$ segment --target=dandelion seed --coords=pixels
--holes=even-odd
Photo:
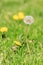
[[[34,18],[31,16],[25,16],[24,21],[25,24],[32,24],[34,22]]]

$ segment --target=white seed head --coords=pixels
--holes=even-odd
[[[24,23],[27,24],[32,24],[34,22],[34,18],[31,16],[25,16],[24,19]]]

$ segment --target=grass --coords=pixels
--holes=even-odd
[[[1,32],[0,35],[0,56],[2,52],[3,53],[3,57],[2,55],[3,59],[2,64],[0,65],[43,65],[43,0],[0,0],[0,27],[7,26],[8,28],[8,32],[6,33],[7,37],[6,39],[2,40],[1,36]],[[26,26],[22,21],[17,21],[19,22],[14,21],[12,18],[13,15],[19,12],[19,11],[23,11],[25,14],[26,15],[32,15],[33,16],[35,20],[33,24],[30,26],[29,27],[29,32],[28,30],[29,35],[28,40],[29,41],[28,44],[29,49],[29,53],[27,53],[27,48],[25,42],[26,44],[25,39],[25,34],[26,34],[25,30]],[[13,41],[16,40],[18,40],[22,42],[22,46],[20,48],[19,46],[16,52],[12,52],[14,51],[10,48],[14,45]]]

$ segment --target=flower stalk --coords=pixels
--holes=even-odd
[[[26,44],[28,53],[30,53],[30,51],[28,43],[28,30],[29,32],[28,27],[30,26],[26,25]]]

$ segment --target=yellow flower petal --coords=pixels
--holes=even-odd
[[[24,19],[24,13],[23,12],[19,12],[18,15],[19,19]]]
[[[18,20],[19,19],[18,15],[14,15],[13,18],[14,20]]]
[[[6,27],[2,27],[1,29],[0,27],[0,31],[3,32],[7,32],[8,30],[8,28]]]
[[[15,44],[19,46],[21,46],[21,43],[18,41],[14,41]]]

